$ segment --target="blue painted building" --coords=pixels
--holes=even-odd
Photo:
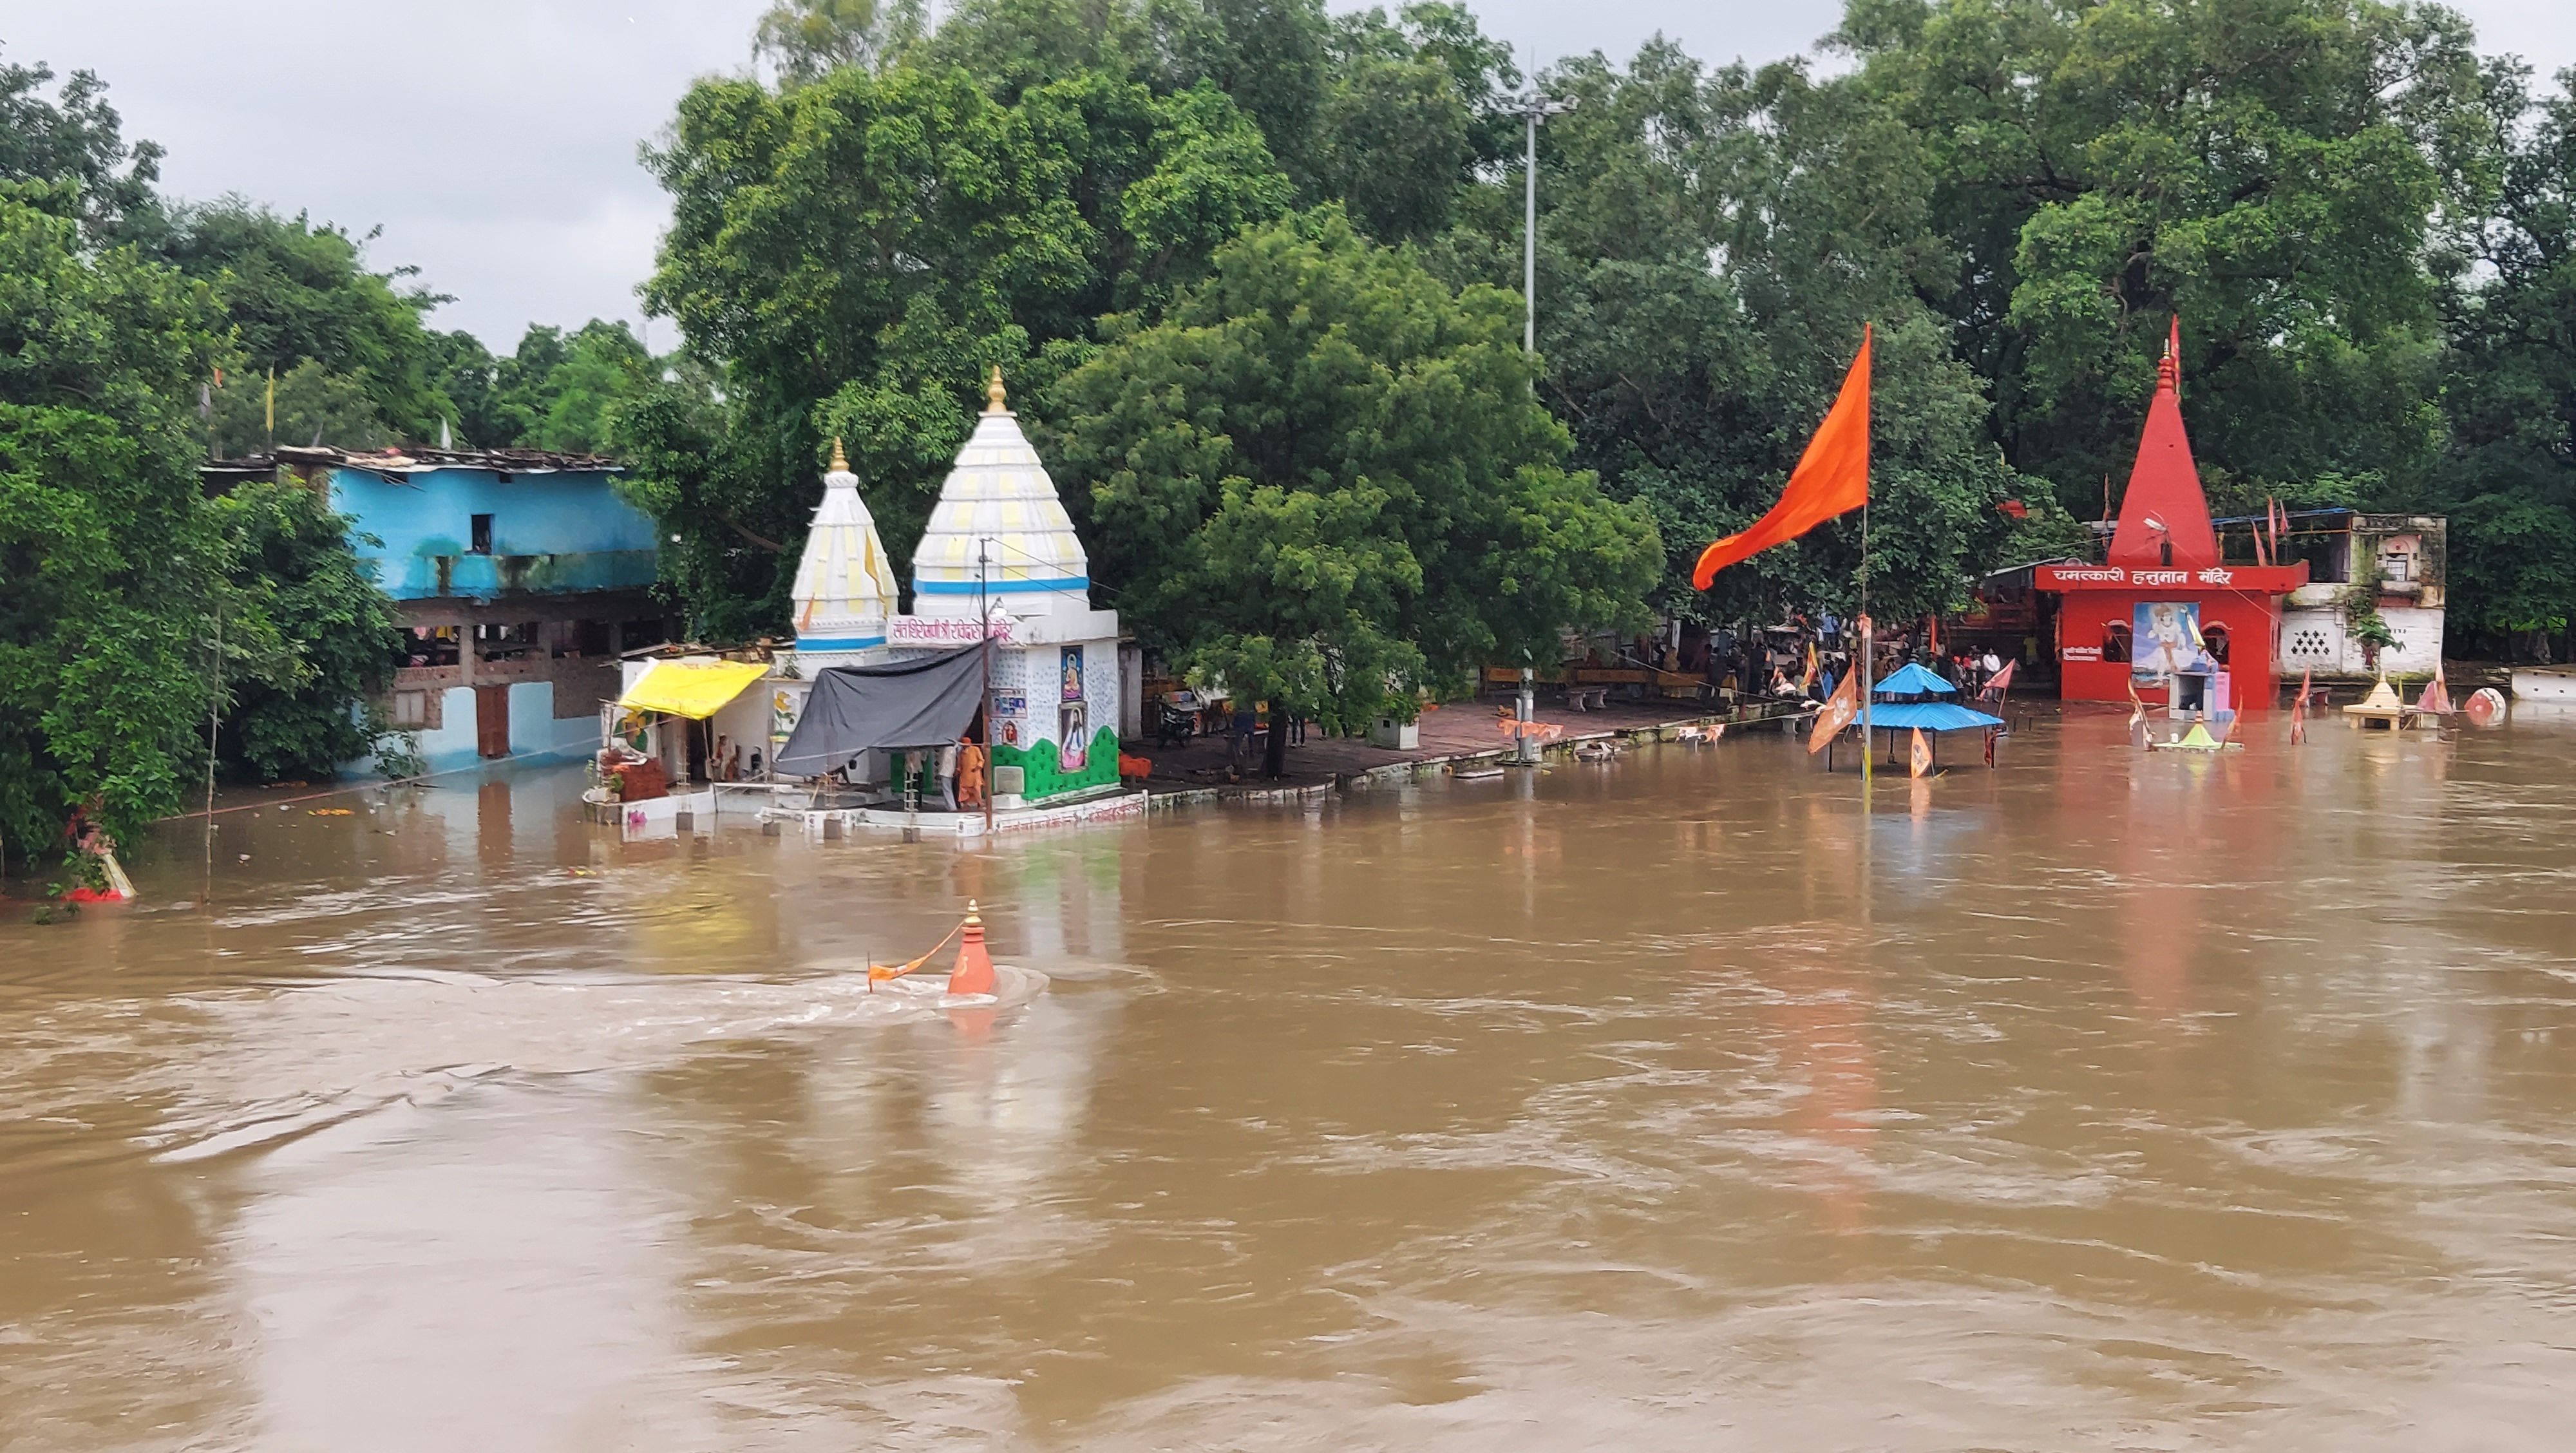
[[[416,734],[430,771],[452,770],[490,759],[587,746],[598,741],[600,708],[619,693],[619,653],[670,639],[678,624],[649,591],[657,572],[654,522],[616,492],[612,459],[528,450],[407,450],[365,454],[318,446],[207,467],[210,483],[254,474],[303,480],[352,521],[359,555],[395,602],[410,639],[387,705],[396,729]]]

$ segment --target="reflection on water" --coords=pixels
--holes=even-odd
[[[964,848],[726,833],[628,845],[579,822],[577,773],[548,770],[224,819],[208,910],[187,903],[204,868],[184,828],[136,865],[147,901],[54,927],[0,926],[0,1419],[12,1448],[1356,1447],[1361,1448],[2555,1447],[2576,1253],[2561,1232],[2576,1184],[2576,941],[2568,908],[2574,723],[2531,718],[2447,741],[2320,730],[2297,751],[2260,719],[2226,757],[2135,752],[2120,712],[2068,712],[1928,785],[1820,776],[1795,744],[1755,736],[1486,781],[1390,787],[1313,811],[1211,813]],[[1027,1003],[955,1010],[849,972],[937,940],[971,897],[983,901],[998,957],[1058,976]]]

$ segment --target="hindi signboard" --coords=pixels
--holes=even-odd
[[[954,646],[971,644],[980,639],[977,620],[972,617],[942,617],[894,616],[887,623],[887,641],[892,646]],[[990,638],[998,643],[1015,644],[1016,620],[1005,613],[997,612],[991,619]]]

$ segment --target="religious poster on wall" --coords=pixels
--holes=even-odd
[[[783,743],[793,735],[806,697],[806,692],[772,688],[770,735],[773,742]]]
[[[1081,701],[1085,698],[1084,681],[1084,654],[1081,646],[1067,646],[1062,649],[1061,686],[1061,700],[1067,702]]]
[[[2160,682],[2175,675],[2208,674],[2220,669],[2209,658],[2199,624],[2199,602],[2139,602],[2134,608],[2131,650],[2133,679],[2141,683]]]
[[[1063,706],[1060,711],[1058,749],[1059,770],[1068,774],[1079,772],[1087,765],[1089,731],[1087,725],[1087,709],[1081,702],[1072,702]]]

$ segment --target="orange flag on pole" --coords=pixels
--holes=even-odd
[[[1859,672],[1855,669],[1847,672],[1819,713],[1811,728],[1808,749],[1811,756],[1821,750],[1858,717],[1860,704],[1858,696]],[[1869,743],[1863,742],[1863,753],[1867,752]]]
[[[1818,525],[1866,504],[1868,488],[1870,380],[1872,334],[1865,324],[1863,341],[1836,401],[1807,446],[1776,505],[1747,530],[1714,542],[1702,553],[1693,574],[1694,587],[1707,590],[1718,571],[1764,550],[1797,538]]]
[[[1920,727],[1912,729],[1911,742],[1911,775],[1916,778],[1928,777],[1933,769],[1933,760],[1929,745]]]

